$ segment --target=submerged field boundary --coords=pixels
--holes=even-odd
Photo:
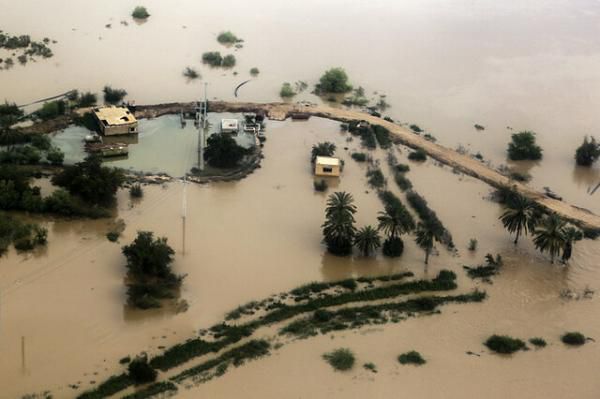
[[[375,125],[381,125],[390,131],[400,143],[409,147],[425,151],[430,157],[463,173],[478,179],[495,188],[514,187],[518,192],[534,201],[549,212],[555,212],[564,218],[583,228],[594,229],[600,229],[600,217],[589,210],[558,200],[547,197],[544,193],[536,190],[522,183],[514,180],[476,159],[430,141],[397,124],[358,110],[353,110],[306,103],[260,103],[213,101],[209,103],[209,112],[265,112],[271,120],[284,120],[292,114],[300,112],[313,116],[326,118],[342,122],[365,121]],[[136,110],[136,116],[142,118],[150,118],[168,114],[178,113],[182,110],[193,110],[196,103],[170,103],[165,104],[138,106]]]

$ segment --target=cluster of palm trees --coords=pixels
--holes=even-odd
[[[402,235],[415,231],[416,242],[425,252],[425,263],[427,263],[435,242],[441,242],[443,233],[438,224],[425,222],[419,223],[416,227],[412,216],[404,206],[399,203],[395,205],[388,204],[383,211],[379,213],[377,229],[370,225],[357,229],[354,225],[355,221],[354,216],[357,210],[352,195],[345,192],[335,192],[328,197],[325,213],[326,219],[322,226],[324,241],[330,253],[341,256],[351,255],[353,247],[357,248],[362,255],[367,256],[372,255],[382,244],[379,232],[383,232],[386,236],[383,246],[383,254],[391,257],[400,256],[403,251]]]
[[[521,236],[531,234],[535,247],[543,253],[546,252],[550,255],[552,264],[556,258],[562,253],[561,260],[563,263],[567,263],[571,257],[574,243],[583,238],[583,233],[578,229],[570,225],[563,219],[555,213],[544,215],[541,209],[531,200],[519,193],[512,191],[506,197],[505,205],[506,209],[499,218],[502,222],[504,226],[511,234],[515,234],[514,244],[516,245]]]

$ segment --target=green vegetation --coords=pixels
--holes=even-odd
[[[124,372],[123,374],[112,376],[102,383],[95,388],[85,392],[79,395],[76,399],[101,399],[106,398],[119,392],[133,385],[134,385],[134,381]]]
[[[377,189],[378,188],[382,188],[385,186],[386,182],[385,178],[380,168],[378,167],[374,167],[376,168],[372,168],[367,171],[366,175],[368,179],[368,184],[372,187]]]
[[[539,337],[533,337],[535,338],[530,338],[529,341],[531,344],[539,348],[541,348],[547,346],[547,343],[543,338]]]
[[[18,122],[21,117],[23,117],[24,113],[15,103],[11,103],[5,102],[4,104],[0,104],[0,133],[4,136],[9,130],[12,125]],[[3,138],[2,141],[7,140]]]
[[[61,100],[53,101],[44,103],[41,109],[38,110],[34,113],[37,118],[44,120],[48,120],[53,119],[61,115],[64,115],[65,111],[65,101]]]
[[[363,364],[363,368],[374,373],[377,373],[377,369],[375,364],[371,362],[368,362]]]
[[[424,263],[428,264],[429,257],[432,250],[434,246],[434,241],[441,242],[442,238],[441,231],[438,225],[429,221],[427,222],[421,222],[417,225],[415,241],[419,247],[425,251],[425,258]]]
[[[140,231],[134,241],[129,245],[122,247],[122,251],[127,260],[128,278],[127,287],[128,303],[132,306],[142,309],[161,307],[160,300],[174,298],[185,276],[178,276],[173,273],[170,266],[173,260],[174,251],[167,243],[167,238],[154,238],[153,232]]]
[[[157,376],[157,371],[148,364],[148,360],[146,354],[135,358],[129,363],[128,368],[129,377],[137,384],[142,384],[155,381]]]
[[[382,126],[378,125],[373,125],[373,131],[375,135],[375,137],[379,145],[382,149],[386,149],[390,148],[392,144],[391,137],[390,133],[388,129]]]
[[[173,383],[168,381],[164,381],[155,383],[141,390],[129,395],[122,398],[125,399],[141,399],[152,398],[156,397],[161,394],[172,393],[178,390],[177,386]]]
[[[351,154],[351,156],[355,161],[360,162],[365,162],[367,159],[367,155],[368,154],[364,153],[355,152]]]
[[[89,155],[84,161],[71,166],[67,166],[59,173],[52,178],[52,183],[66,189],[72,194],[78,196],[88,203],[98,205],[107,205],[113,202],[117,191],[124,182],[124,176],[122,170],[102,166],[102,161],[99,156]]]
[[[116,231],[109,231],[106,235],[107,239],[111,242],[117,242],[120,236],[120,233]]]
[[[477,250],[478,242],[478,240],[474,238],[471,238],[469,241],[468,248],[467,246],[468,250],[472,252]]]
[[[17,57],[17,59],[21,65],[25,65],[30,60],[35,60],[35,57],[49,58],[53,56],[52,50],[46,45],[51,41],[46,38],[43,41],[39,42],[31,40],[29,35],[12,36],[8,34],[4,33],[0,30],[0,49],[5,49],[12,55]],[[11,57],[4,59],[4,69],[9,69],[15,64]],[[2,63],[2,59],[0,59],[0,64]],[[18,55],[17,50],[21,53]]]
[[[289,98],[294,96],[297,94],[294,90],[289,82],[284,82],[281,88],[279,93],[282,98]]]
[[[406,164],[403,164],[400,163],[393,165],[396,172],[404,173],[410,171],[410,166]]]
[[[360,136],[362,145],[370,149],[375,149],[377,145],[375,134],[372,126],[366,122],[359,122],[353,121],[348,124],[348,131],[354,135]]]
[[[507,152],[510,160],[538,160],[542,158],[542,149],[536,144],[535,133],[528,131],[523,131],[518,133],[512,134],[512,142],[508,146]]]
[[[200,78],[200,75],[195,69],[188,66],[189,67],[186,67],[183,73],[183,76],[190,80],[194,80]]]
[[[209,65],[213,67],[217,67],[221,66],[223,59],[219,51],[216,52],[205,52],[202,56],[202,62]]]
[[[315,180],[313,183],[313,184],[315,191],[322,192],[326,191],[328,187],[326,180],[322,179],[320,180]]]
[[[486,340],[484,344],[491,350],[498,353],[505,354],[511,354],[517,351],[522,350],[526,348],[525,342],[519,339],[513,338],[509,336],[492,335]]]
[[[84,93],[80,93],[78,97],[75,101],[76,101],[76,106],[79,107],[87,107],[94,106],[97,102],[97,98],[96,94],[90,92],[86,92]]]
[[[357,106],[361,107],[367,105],[369,101],[365,96],[364,88],[359,86],[358,88],[353,90],[353,94],[350,96],[345,98],[342,102],[343,105],[350,106]]]
[[[350,349],[344,348],[340,348],[328,353],[324,354],[323,357],[335,370],[342,371],[346,371],[352,369],[355,363],[355,357],[353,353]]]
[[[256,67],[254,67],[250,69],[250,74],[253,76],[258,76],[260,72],[258,68]]]
[[[378,228],[385,233],[387,237],[383,245],[383,254],[390,257],[396,257],[402,254],[404,246],[400,236],[410,232],[415,229],[415,223],[412,216],[398,198],[392,193],[388,191],[384,191],[380,195],[385,205],[385,211],[379,212],[378,221]]]
[[[398,356],[398,360],[401,364],[405,365],[409,364],[418,365],[416,366],[422,365],[426,363],[426,360],[422,357],[420,353],[416,351],[409,351]]]
[[[233,168],[237,166],[246,154],[247,150],[237,144],[235,140],[228,134],[213,134],[208,137],[207,146],[204,151],[204,155],[209,165],[219,168]]]
[[[438,217],[436,213],[429,207],[426,200],[416,192],[411,190],[407,192],[406,197],[408,202],[418,215],[424,226],[428,229],[433,231],[435,236],[440,239],[438,241],[444,244],[449,248],[454,248],[453,238],[451,234]]]
[[[145,7],[141,6],[136,6],[131,15],[134,18],[143,20],[148,18],[150,15]]]
[[[408,155],[408,159],[413,161],[422,162],[426,160],[427,159],[427,155],[425,151],[420,148],[414,151],[413,151]]]
[[[586,135],[582,144],[576,149],[575,157],[577,165],[589,167],[600,157],[600,145],[596,141],[594,137],[591,137],[588,141],[588,137]]]
[[[575,346],[580,346],[585,344],[586,340],[586,338],[582,333],[578,332],[568,332],[561,336],[561,341],[566,344],[568,345]]]
[[[526,197],[514,191],[507,194],[505,202],[506,209],[500,218],[505,228],[512,234],[516,234],[514,244],[516,245],[521,234],[526,235],[534,230],[539,218],[539,213],[534,202],[530,200]]]
[[[553,213],[544,217],[534,231],[533,241],[536,248],[542,252],[548,252],[551,257],[551,263],[554,263],[555,257],[563,250],[563,262],[568,261],[572,255],[573,243],[583,238],[583,233],[574,227],[568,227],[565,221],[556,214]]]
[[[487,281],[498,273],[502,265],[502,258],[498,253],[494,259],[493,255],[488,253],[485,257],[486,263],[475,267],[464,266],[462,267],[466,270],[469,277],[474,279],[476,278],[480,278]]]
[[[510,178],[517,181],[522,182],[527,182],[531,180],[531,175],[525,172],[521,173],[523,172],[512,171],[509,175]]]
[[[411,124],[409,127],[412,131],[418,134],[422,132],[423,132],[423,128],[422,130],[418,125],[414,124]]]
[[[354,238],[354,244],[362,254],[364,256],[369,256],[378,249],[381,245],[380,238],[377,229],[376,229],[369,225],[362,228],[357,231]]]
[[[236,64],[236,60],[235,56],[230,54],[231,55],[227,55],[224,57],[223,58],[221,66],[225,68],[231,68],[235,66]]]
[[[311,153],[311,161],[313,164],[318,156],[328,157],[331,157],[335,154],[336,148],[335,144],[330,142],[321,142],[312,146]]]
[[[132,198],[142,198],[143,196],[143,189],[141,185],[142,184],[137,183],[132,185],[129,191]]]
[[[122,89],[114,89],[110,86],[106,85],[103,89],[104,97],[104,101],[106,104],[110,104],[114,105],[120,103],[124,98],[128,94],[126,90]]]
[[[352,90],[352,86],[348,82],[348,77],[344,69],[337,67],[339,68],[332,68],[326,71],[321,77],[318,85],[317,86],[317,91],[324,94],[329,93],[345,93]]]
[[[222,44],[227,45],[232,45],[243,41],[230,31],[226,31],[220,33],[217,38],[217,41]]]
[[[354,237],[356,232],[354,215],[356,209],[352,195],[345,192],[336,192],[329,196],[326,209],[326,219],[322,226],[324,239],[329,252],[335,255],[344,256],[351,254]]]
[[[0,213],[0,256],[6,252],[11,243],[17,251],[28,251],[33,249],[38,246],[47,244],[47,229],[43,228],[36,224],[30,223],[25,223],[11,216]],[[0,202],[2,194],[0,189]]]

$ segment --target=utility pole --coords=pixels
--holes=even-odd
[[[183,184],[182,209],[182,255],[185,255],[185,247],[186,231],[186,227],[187,205],[187,180],[185,176],[183,180]]]
[[[198,142],[199,153],[198,166],[200,171],[204,171],[204,157],[205,137],[207,125],[207,109],[208,105],[207,98],[207,82],[204,82],[204,101],[202,109],[202,126],[198,125],[199,129],[199,144]]]

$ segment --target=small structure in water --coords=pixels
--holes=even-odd
[[[221,133],[225,133],[236,134],[239,132],[239,121],[236,119],[222,119],[221,122]]]
[[[317,156],[315,164],[315,170],[314,172],[316,176],[328,176],[339,177],[340,175],[341,167],[340,169],[341,163],[338,158]]]
[[[111,107],[94,108],[93,113],[99,124],[100,130],[104,136],[115,135],[134,134],[138,133],[138,122],[134,115],[125,107],[109,106]]]
[[[97,154],[103,157],[107,157],[128,156],[128,144],[124,143],[105,144],[101,143],[87,143],[85,147],[86,152],[91,153]]]

